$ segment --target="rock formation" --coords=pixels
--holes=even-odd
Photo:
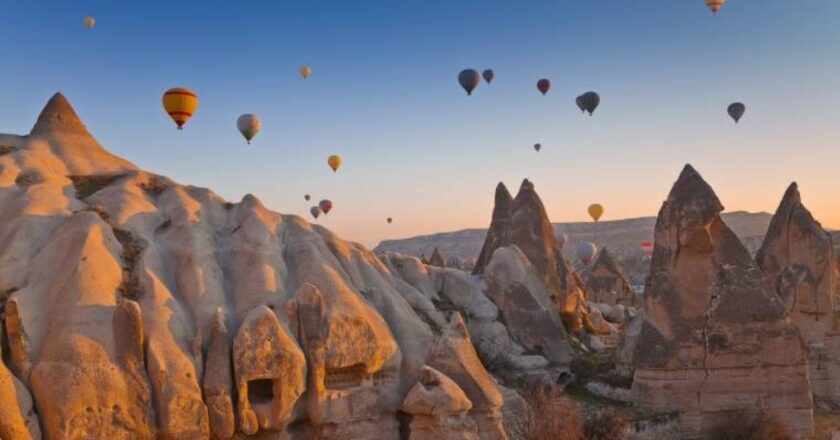
[[[460,440],[478,440],[476,423],[468,416],[468,412],[472,407],[472,403],[457,384],[443,374],[430,367],[422,367],[420,380],[409,392],[402,406],[402,410],[411,415],[409,440],[428,440],[437,439]]]
[[[480,252],[476,263],[473,269],[473,274],[482,274],[485,268],[489,263],[493,253],[497,249],[504,246],[508,243],[507,236],[507,226],[511,215],[510,211],[513,203],[513,198],[505,185],[499,181],[495,191],[495,201],[491,219],[491,223],[486,235],[485,240]]]
[[[423,366],[432,366],[450,379],[442,391],[452,398],[447,427],[462,426],[467,434],[472,421],[482,437],[505,438],[500,414],[503,397],[475,353],[463,320],[455,320],[453,329],[435,304],[441,302],[441,294],[475,312],[475,319],[495,322],[495,305],[457,269],[442,269],[433,277],[419,261],[404,259],[399,266],[379,260],[373,253],[299,217],[271,212],[253,195],[231,204],[207,189],[181,185],[168,178],[149,173],[108,152],[90,135],[63,95],[52,97],[29,136],[0,135],[0,312],[3,316],[0,373],[0,438],[65,439],[118,438],[144,439],[276,438],[304,433],[321,438],[399,438],[398,415],[411,389],[428,374]],[[470,407],[453,390],[459,388],[468,396]],[[436,387],[426,380],[426,390],[434,396]],[[412,404],[420,413],[436,411]]]
[[[836,297],[838,287],[832,238],[812,216],[802,203],[796,183],[792,183],[786,192],[772,220],[763,244],[756,257],[757,263],[766,276],[769,284],[781,298],[792,323],[798,328],[809,349],[810,374],[815,403],[823,407],[840,408],[840,334],[838,324]]]
[[[445,267],[445,260],[439,249],[440,248],[435,248],[430,258],[428,263],[430,266],[441,267]]]
[[[723,207],[714,192],[693,168],[686,166],[660,210],[655,231],[656,248],[653,256],[650,281],[644,296],[644,320],[634,354],[635,371],[632,392],[636,405],[659,412],[679,412],[683,438],[696,438],[710,435],[728,418],[737,417],[745,422],[760,416],[778,416],[794,437],[801,438],[813,432],[811,389],[807,366],[798,331],[787,321],[784,304],[767,285],[761,272],[739,240],[719,217]]]
[[[596,260],[588,274],[586,281],[586,288],[589,295],[588,300],[593,303],[614,305],[618,304],[631,307],[639,307],[642,299],[633,291],[624,269],[606,247],[600,251]]]

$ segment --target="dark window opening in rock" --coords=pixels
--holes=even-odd
[[[366,368],[364,364],[356,364],[348,367],[331,368],[327,368],[324,381],[327,388],[330,389],[345,389],[360,386],[365,376]]]
[[[248,398],[250,403],[255,404],[267,403],[273,400],[274,396],[274,392],[273,388],[274,384],[272,380],[268,379],[256,379],[248,382]]]

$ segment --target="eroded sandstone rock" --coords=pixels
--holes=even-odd
[[[796,183],[792,183],[787,190],[772,220],[763,244],[756,256],[756,262],[764,273],[770,285],[782,300],[792,323],[798,328],[809,350],[810,377],[816,405],[832,408],[840,408],[840,328],[836,311],[836,298],[838,286],[834,264],[835,258],[832,238],[813,217],[803,204]]]
[[[785,308],[779,298],[765,283],[763,275],[739,240],[719,217],[723,207],[714,192],[693,168],[686,166],[660,211],[655,230],[656,243],[649,284],[644,296],[645,317],[634,355],[635,370],[632,391],[635,404],[655,411],[680,413],[682,436],[696,438],[710,435],[728,415],[736,414],[744,418],[767,414],[779,417],[794,436],[801,438],[813,432],[811,389],[807,366],[797,330],[785,318]]]
[[[607,248],[602,248],[596,260],[588,274],[586,281],[586,286],[589,296],[588,300],[593,303],[614,305],[618,304],[633,307],[639,307],[642,299],[632,289],[631,284],[622,266]]]
[[[468,412],[472,407],[472,403],[457,384],[440,372],[427,366],[421,369],[421,376],[418,382],[409,392],[402,406],[402,410],[411,415],[410,432],[409,439],[416,440],[448,439],[455,440],[478,440],[476,423],[468,416]]]

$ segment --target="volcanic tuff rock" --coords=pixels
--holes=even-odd
[[[426,366],[421,369],[421,379],[409,392],[402,406],[402,410],[411,415],[410,433],[409,440],[416,439],[478,440],[477,427],[474,421],[468,417],[467,413],[472,407],[472,403],[457,384],[440,372],[430,367]]]
[[[784,305],[779,298],[765,283],[763,275],[739,240],[719,217],[723,207],[714,192],[695,170],[687,165],[676,182],[660,211],[655,231],[656,245],[652,261],[651,276],[644,298],[645,317],[634,353],[635,372],[632,388],[635,404],[660,412],[676,411],[680,414],[682,436],[689,438],[708,436],[729,418],[736,417],[744,421],[764,415],[778,416],[794,436],[801,438],[813,432],[811,388],[807,366],[798,331],[787,321]]]
[[[502,393],[477,358],[463,320],[453,319],[454,329],[434,304],[441,296],[425,267],[405,259],[398,275],[369,251],[295,215],[283,215],[267,210],[255,196],[247,195],[238,203],[227,203],[208,189],[180,185],[165,177],[145,172],[104,150],[86,129],[62,95],[52,97],[29,136],[0,135],[0,305],[5,335],[0,365],[0,438],[90,439],[95,438],[172,439],[294,435],[301,432],[322,438],[399,438],[397,414],[411,388],[423,377],[424,365],[435,367],[463,389],[472,408],[466,413],[486,438],[505,438],[500,412]],[[475,297],[482,289],[459,292],[442,289],[450,297],[491,315],[493,304]]]
[[[595,262],[587,275],[586,286],[590,302],[613,305],[618,304],[626,306],[639,307],[642,299],[633,291],[624,269],[607,248],[602,248]]]
[[[796,183],[792,183],[786,192],[772,220],[764,242],[756,257],[756,261],[766,276],[769,284],[781,298],[792,322],[799,330],[810,349],[809,357],[810,375],[816,405],[840,409],[840,337],[836,307],[837,279],[832,238],[812,216],[802,202]]]

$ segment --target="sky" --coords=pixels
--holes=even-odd
[[[590,202],[605,205],[604,220],[655,215],[684,164],[691,163],[715,189],[727,210],[774,211],[788,183],[798,181],[804,202],[826,228],[840,228],[840,2],[833,0],[730,0],[716,16],[698,0],[578,1],[483,0],[155,1],[132,2],[44,0],[0,2],[0,133],[27,133],[51,94],[62,90],[100,143],[112,152],[181,183],[207,187],[234,202],[251,192],[274,211],[309,216],[304,194],[333,200],[334,210],[318,221],[344,237],[373,247],[381,240],[489,225],[495,184],[503,180],[514,193],[524,177],[533,181],[552,221],[585,221]],[[199,110],[180,132],[162,109],[161,94],[172,87],[189,87],[199,95]],[[495,69],[493,84],[482,83],[469,98],[457,83],[457,74],[464,68]],[[257,113],[264,127],[249,147],[234,126],[241,113]],[[592,117],[579,113],[574,98],[591,89],[601,94],[601,104]],[[746,115],[737,126],[725,112],[734,100],[746,103]],[[345,165],[334,174],[325,162],[330,153],[342,155]],[[549,78],[554,85],[545,98],[535,88],[539,78]],[[96,18],[96,28],[88,30],[81,24],[87,14]],[[313,69],[306,81],[297,72],[303,64]]]

